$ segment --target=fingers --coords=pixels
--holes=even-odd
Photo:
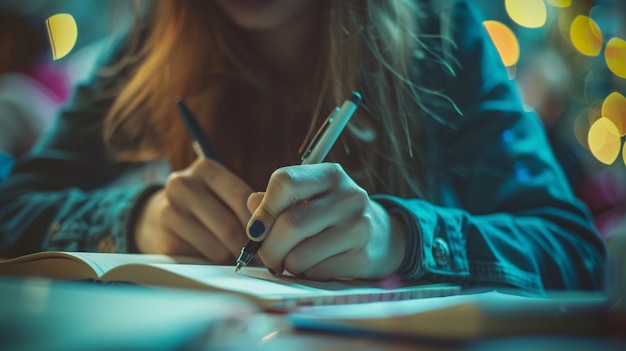
[[[205,185],[229,208],[231,209],[243,225],[247,223],[250,217],[250,212],[245,204],[248,197],[253,191],[251,187],[237,176],[218,162],[210,159],[201,158],[192,165],[191,171],[197,174],[199,179],[203,180]]]
[[[225,263],[234,259],[241,249],[242,245],[245,241],[245,226],[250,216],[250,212],[246,206],[246,199],[252,191],[248,185],[222,165],[212,160],[202,158],[196,161],[188,168],[171,174],[165,185],[165,193],[170,209],[160,220],[164,222],[163,227],[168,229],[213,262]]]
[[[257,192],[250,194],[247,201],[247,207],[251,214],[252,213],[257,209],[262,201],[265,194],[265,192]]]
[[[163,213],[163,220],[166,224],[165,228],[168,232],[172,233],[170,245],[174,245],[171,249],[179,250],[179,254],[184,254],[189,251],[207,258],[212,262],[217,263],[225,263],[232,262],[234,255],[232,248],[227,247],[207,226],[188,213],[179,211],[172,207]]]
[[[371,200],[367,192],[352,180],[337,164],[325,164],[294,166],[282,168],[273,174],[258,207],[254,211],[248,226],[248,236],[253,238],[258,230],[257,240],[264,240],[258,254],[266,266],[277,273],[285,271],[312,279],[351,278],[377,278],[386,276],[396,270],[403,258],[405,229],[400,219],[393,220],[383,207]],[[251,211],[261,194],[248,198],[248,206]]]
[[[143,253],[153,253],[171,255],[181,255],[185,256],[206,257],[211,257],[205,255],[201,252],[194,246],[190,244],[182,238],[170,231],[166,231],[159,241],[158,246],[151,251]]]
[[[328,196],[322,196],[309,201],[296,204],[281,214],[275,222],[270,235],[266,237],[260,253],[265,264],[277,272],[282,272],[285,268],[292,273],[298,274],[306,270],[315,263],[354,247],[361,247],[365,245],[367,231],[366,224],[361,218],[362,206],[355,198],[354,193],[346,193],[342,195]]]
[[[187,243],[170,230],[164,225],[172,221],[172,225],[179,220],[175,219],[162,220],[166,217],[170,218],[175,216],[171,213],[176,211],[168,202],[163,190],[159,190],[152,195],[144,204],[134,229],[134,238],[136,246],[139,252],[144,253],[173,254],[190,255],[200,256],[200,254],[196,249]]]
[[[214,247],[219,247],[233,256],[238,253],[245,238],[243,233],[244,229],[243,225],[234,213],[231,208],[227,206],[214,194],[206,186],[204,181],[198,177],[190,176],[184,171],[171,175],[166,184],[166,196],[171,206],[177,209],[175,216],[163,218],[165,221],[175,223],[175,225],[167,224],[171,229],[190,243],[198,245],[198,250],[206,254],[211,253]],[[216,246],[216,240],[222,243]],[[204,236],[210,239],[199,239]],[[221,260],[222,254],[218,254]],[[206,257],[215,257],[211,255]]]
[[[346,267],[333,267],[326,264],[322,266],[330,269],[325,272],[317,272],[316,270],[321,264],[338,256],[349,256],[354,261],[364,256],[356,254],[351,254],[351,251],[363,250],[365,246],[367,238],[367,231],[360,231],[357,226],[352,223],[345,223],[347,224],[330,228],[301,242],[288,252],[284,260],[284,269],[293,274],[305,276],[305,277],[314,276],[319,279],[322,273],[327,274],[326,279],[332,275],[334,278],[341,277],[355,277],[362,266],[358,264],[360,262],[350,262],[350,265]]]
[[[406,248],[406,229],[401,219],[389,216],[384,208],[375,202],[370,202],[363,216],[359,216],[344,225],[334,227],[308,239],[300,243],[288,253],[284,261],[286,270],[313,280],[324,280],[336,278],[380,278],[387,277],[398,269],[403,259]]]
[[[319,180],[323,178],[328,179],[328,175],[332,173],[328,168],[335,168],[329,164],[321,165],[305,165],[286,167],[280,169],[274,172],[270,178],[265,194],[271,194],[271,196],[265,196],[248,221],[247,230],[248,237],[254,241],[263,241],[272,228],[278,216],[299,201],[307,201],[320,195],[326,192],[333,185]]]
[[[371,276],[361,273],[367,264],[362,258],[366,256],[352,250],[351,250],[328,258],[319,262],[305,271],[303,271],[300,275],[308,279],[321,281],[326,280],[340,278],[372,278]]]

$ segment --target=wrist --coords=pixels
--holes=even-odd
[[[383,206],[390,215],[398,219],[402,222],[404,229],[404,246],[397,249],[393,254],[402,257],[402,262],[394,273],[404,279],[416,279],[424,273],[421,272],[422,238],[421,228],[417,219],[411,210],[409,210],[404,204],[405,199],[383,194],[372,195],[372,198]]]
[[[392,210],[386,210],[390,220],[390,246],[391,250],[389,256],[391,264],[391,269],[390,274],[398,271],[405,259],[407,243],[407,235],[408,231],[404,220],[400,214]]]
[[[403,262],[405,251],[407,234],[405,225],[401,217],[392,210],[388,209],[376,201],[372,201],[373,213],[373,217],[378,219],[373,228],[374,232],[369,244],[369,249],[370,265],[365,275],[371,278],[381,278],[389,276],[395,273]]]
[[[128,242],[128,252],[135,253],[141,252],[137,240],[138,228],[145,220],[146,210],[150,200],[152,200],[158,191],[162,190],[163,186],[161,185],[153,185],[146,188],[139,194],[131,207],[126,226],[126,235]]]
[[[396,270],[396,273],[401,277],[406,279],[413,276],[418,267],[421,253],[421,247],[419,230],[410,215],[402,208],[396,207],[389,210],[392,214],[402,222],[405,229],[405,246],[400,249],[403,258],[401,263]]]

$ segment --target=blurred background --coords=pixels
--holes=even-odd
[[[577,195],[589,205],[598,228],[606,238],[626,229],[626,127],[626,1],[619,0],[473,0],[485,16],[484,25],[494,42],[509,73],[509,77],[516,83],[527,109],[536,111],[543,121],[555,154]]]
[[[476,5],[486,19],[484,25],[499,52],[512,80],[518,85],[520,93],[528,110],[535,110],[542,119],[555,153],[577,195],[587,203],[602,234],[607,237],[620,230],[626,230],[626,12],[626,0],[468,0]],[[119,31],[125,29],[132,17],[133,2],[128,0],[89,1],[78,0],[0,0],[0,182],[4,178],[15,158],[28,151],[40,134],[48,128],[57,110],[68,98],[73,85],[87,78],[99,54]]]

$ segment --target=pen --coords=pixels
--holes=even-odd
[[[204,133],[202,128],[182,99],[183,98],[177,98],[176,103],[178,107],[179,113],[184,124],[193,141],[193,146],[196,153],[206,158],[210,158],[219,162],[220,158],[208,138]]]
[[[335,108],[314,136],[302,156],[302,164],[313,164],[322,162],[329,152],[350,120],[357,108],[362,98],[360,93],[354,91],[350,98],[345,101],[340,107]],[[235,272],[239,271],[242,267],[247,266],[261,246],[262,241],[256,241],[248,240],[247,244],[243,247],[236,263]]]

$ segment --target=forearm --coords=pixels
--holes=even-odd
[[[145,185],[136,185],[132,186],[104,188],[87,192],[76,188],[47,192],[3,193],[0,205],[1,257],[12,257],[42,250],[88,251],[113,252],[130,252],[130,234],[128,229],[130,225],[132,211],[137,201],[142,199],[142,194],[149,188]]]
[[[460,283],[469,286],[507,286],[536,291],[570,289],[597,290],[603,288],[604,263],[605,251],[604,246],[582,212],[577,213],[575,207],[559,209],[555,208],[542,214],[538,213],[528,215],[504,213],[482,216],[473,216],[462,210],[438,207],[421,200],[407,200],[384,196],[376,198],[382,202],[387,202],[387,206],[394,204],[403,211],[416,232],[410,233],[416,246],[407,248],[405,261],[411,261],[410,267],[403,272],[405,278]]]

